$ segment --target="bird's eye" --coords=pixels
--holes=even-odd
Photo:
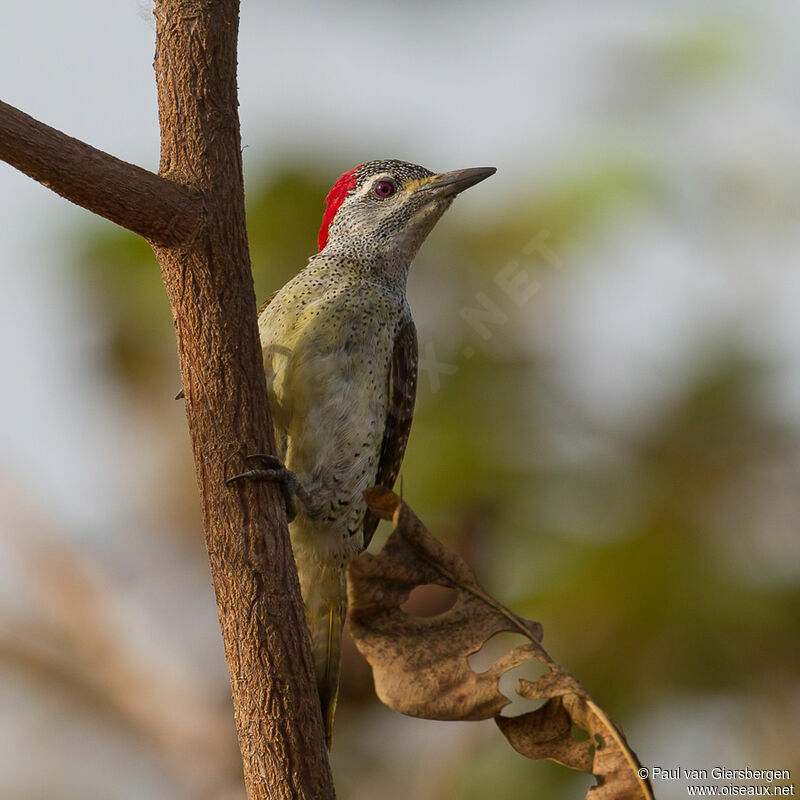
[[[377,182],[374,189],[375,193],[380,197],[385,198],[389,197],[395,193],[395,187],[393,183],[387,180],[382,180]]]

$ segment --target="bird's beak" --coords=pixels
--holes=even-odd
[[[496,167],[477,167],[457,170],[440,174],[419,186],[417,191],[424,192],[429,192],[435,196],[450,197],[454,196],[466,189],[473,186],[496,173]]]

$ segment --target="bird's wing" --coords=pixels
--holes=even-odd
[[[409,435],[415,403],[417,379],[418,353],[416,330],[413,321],[409,321],[400,328],[396,335],[390,367],[388,393],[389,401],[375,484],[390,489],[392,488],[398,476]],[[368,546],[380,519],[367,509],[363,524],[364,548]]]

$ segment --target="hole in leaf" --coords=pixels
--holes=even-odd
[[[602,735],[598,733],[594,735],[597,750],[601,750],[605,747],[605,743],[604,739]]]
[[[424,618],[437,616],[446,612],[455,604],[459,593],[454,589],[434,584],[424,584],[413,589],[408,599],[401,607],[405,613]]]
[[[585,741],[589,739],[589,733],[585,730],[578,726],[573,724],[571,730],[571,736],[573,740],[577,742],[581,742]]]
[[[499,692],[509,699],[510,703],[502,709],[501,716],[513,717],[539,709],[547,699],[531,700],[520,696],[517,692],[521,678],[533,683],[548,672],[548,668],[532,656],[529,660],[518,666],[505,672],[499,679],[498,686]],[[490,637],[480,650],[468,657],[469,666],[478,674],[487,671],[501,658],[517,646],[529,644],[529,640],[523,635],[509,632],[501,632]]]
[[[500,632],[490,637],[479,650],[468,657],[468,663],[472,670],[479,674],[486,671],[499,659],[515,647],[528,643],[527,638],[520,634],[509,632]]]

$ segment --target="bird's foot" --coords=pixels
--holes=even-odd
[[[225,481],[227,485],[243,480],[266,480],[279,482],[284,497],[288,522],[293,521],[297,514],[295,498],[299,499],[304,507],[309,506],[310,495],[294,473],[290,470],[275,456],[257,453],[245,456],[245,461],[256,461],[261,463],[261,468],[249,470],[233,476]]]

